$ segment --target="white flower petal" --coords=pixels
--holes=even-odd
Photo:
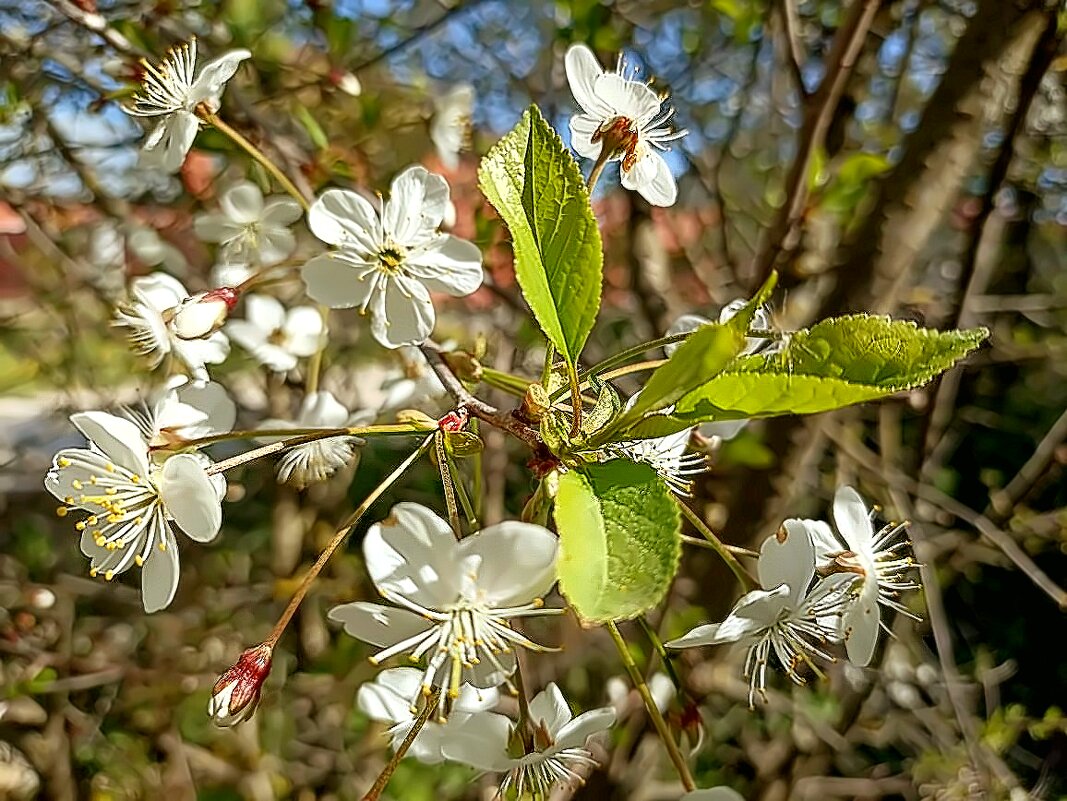
[[[445,292],[455,297],[468,296],[480,287],[483,280],[482,259],[480,250],[471,242],[449,235],[442,235],[424,250],[410,256],[406,262],[407,272],[416,277],[431,291]]]
[[[627,79],[614,72],[607,72],[597,77],[594,83],[593,90],[596,96],[612,110],[609,116],[623,116],[636,123],[657,115],[661,106],[661,100],[657,93],[645,83]],[[591,109],[586,109],[591,113],[596,113]]]
[[[789,585],[795,599],[803,598],[814,575],[815,559],[815,549],[804,520],[788,519],[783,524],[778,533],[767,538],[761,546],[757,567],[758,576],[762,587],[769,590],[782,584]]]
[[[588,711],[579,715],[564,725],[561,729],[556,732],[556,742],[552,750],[562,750],[570,748],[581,748],[591,736],[608,729],[615,723],[616,713],[614,709],[609,707],[605,707]]]
[[[493,606],[503,608],[526,604],[545,595],[556,581],[556,561],[558,553],[558,538],[542,526],[514,521],[505,521],[477,532],[460,541],[457,551],[461,558],[478,556],[479,564],[477,581],[479,589]]]
[[[421,684],[422,672],[414,668],[400,667],[381,671],[373,682],[366,682],[360,686],[357,696],[357,705],[360,710],[374,720],[395,724],[414,720],[410,709],[411,701],[418,694]]]
[[[175,414],[184,416],[188,422],[179,427],[168,423],[166,417],[157,416],[156,421],[157,426],[163,428],[177,428],[181,436],[191,439],[231,431],[236,421],[236,405],[223,386],[215,382],[188,382],[175,391],[174,396],[177,402],[173,406]],[[193,416],[200,419],[188,421]]]
[[[175,522],[187,536],[199,542],[209,542],[217,536],[221,525],[222,517],[221,505],[213,485],[200,460],[192,454],[180,454],[171,457],[164,463],[158,483],[160,496]]]
[[[841,486],[835,494],[833,505],[833,513],[835,525],[849,547],[854,553],[867,555],[871,554],[874,540],[874,530],[868,509],[862,498],[851,486]]]
[[[605,121],[600,118],[585,114],[575,114],[570,118],[569,125],[571,136],[571,145],[576,152],[583,157],[595,160],[599,157],[604,143],[599,140],[595,142],[591,139]]]
[[[844,546],[827,523],[820,520],[803,519],[799,521],[805,526],[815,548],[816,565],[828,561],[831,554],[838,554],[845,550]]]
[[[282,330],[287,349],[296,356],[309,357],[318,351],[324,330],[322,316],[316,308],[308,306],[300,306],[289,310]]]
[[[422,344],[431,334],[435,323],[435,311],[426,287],[417,280],[396,276],[386,281],[384,291],[377,293],[372,300],[372,334],[379,343],[388,348]]]
[[[237,49],[226,53],[220,57],[208,63],[203,67],[189,91],[188,100],[190,107],[202,102],[207,102],[213,110],[217,110],[217,104],[224,90],[226,82],[233,76],[242,61],[251,57],[251,53],[244,49]]]
[[[442,747],[443,754],[447,760],[463,763],[484,771],[499,771],[508,769],[512,762],[507,753],[507,745],[512,726],[510,719],[503,715],[489,712],[484,712],[470,717],[457,725],[450,727],[449,737]]]
[[[283,228],[293,224],[303,216],[303,211],[299,203],[293,198],[282,196],[269,198],[264,206],[259,220],[263,223],[273,228]]]
[[[141,432],[135,424],[124,418],[98,411],[74,413],[70,418],[72,423],[113,462],[144,478],[148,476],[149,470],[147,445]]]
[[[173,599],[178,585],[180,570],[178,550],[175,539],[166,526],[162,526],[162,540],[166,547],[162,549],[156,545],[142,567],[141,585],[143,605],[146,613],[153,613],[167,607]]]
[[[263,214],[264,206],[264,199],[262,193],[257,185],[249,181],[241,181],[222,194],[219,201],[221,210],[230,220],[243,226],[258,222]]]
[[[328,614],[329,619],[342,624],[346,633],[360,640],[379,647],[387,647],[424,631],[429,631],[434,624],[409,611],[367,602],[354,602],[333,607]]]
[[[771,625],[788,603],[789,589],[786,584],[769,591],[757,590],[749,592],[738,601],[734,608],[722,623],[699,626],[679,638],[665,643],[666,647],[677,648],[693,647],[739,641],[755,634]]]
[[[665,207],[673,205],[677,199],[677,184],[664,158],[658,153],[649,149],[629,171],[625,170],[621,171],[621,182],[625,188],[636,191],[650,203],[655,206]]]
[[[359,273],[349,261],[336,257],[336,254],[323,254],[309,260],[302,268],[301,276],[310,298],[331,308],[348,308],[364,305],[375,285],[370,278],[360,280]]]
[[[325,243],[345,248],[357,248],[362,256],[368,256],[376,253],[382,242],[381,222],[376,211],[369,201],[353,191],[337,189],[331,189],[324,192],[314,201],[308,213],[308,225],[314,235]]]
[[[161,170],[168,173],[177,172],[181,167],[199,129],[199,119],[189,112],[179,110],[163,119],[143,146],[141,161],[144,166]]]
[[[296,249],[296,239],[292,232],[285,228],[261,228],[258,237],[258,261],[265,266],[275,264],[284,260]]]
[[[582,44],[574,44],[568,50],[565,56],[565,70],[571,91],[577,103],[587,114],[606,118],[614,115],[613,109],[600,95],[596,90],[597,81],[604,73],[596,57],[588,47]]]
[[[347,423],[349,416],[348,410],[327,390],[308,394],[303,401],[298,415],[297,422],[300,427],[338,428],[343,426]]]
[[[167,273],[157,272],[133,279],[130,284],[131,294],[151,309],[157,312],[163,312],[175,307],[188,298],[189,294],[180,281]]]
[[[243,230],[242,226],[219,214],[206,213],[197,215],[194,219],[194,230],[198,238],[206,242],[224,242],[240,235]]]
[[[250,294],[245,299],[245,316],[247,320],[269,336],[269,335],[283,328],[286,320],[286,311],[281,302],[274,297],[256,294]]]
[[[853,664],[863,667],[869,664],[873,656],[877,642],[880,625],[880,611],[878,603],[878,586],[876,578],[872,576],[863,581],[863,588],[860,594],[848,607],[843,617],[842,622],[846,638],[846,648],[849,659]]]
[[[698,329],[711,321],[709,319],[699,315],[691,314],[685,314],[676,319],[666,331],[665,336],[690,333]],[[664,350],[668,357],[674,353],[682,343],[677,343],[664,346]]]
[[[558,686],[553,682],[529,701],[529,708],[531,719],[535,724],[543,724],[554,740],[561,731],[573,719],[573,714]]]
[[[405,246],[416,246],[435,234],[444,219],[449,197],[449,187],[444,178],[416,165],[406,169],[393,180],[390,191],[390,198],[385,204],[382,223],[385,231],[396,243]]]

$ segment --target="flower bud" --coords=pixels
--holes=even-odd
[[[169,321],[171,328],[179,338],[189,340],[205,338],[221,328],[229,313],[237,303],[238,291],[231,287],[223,287],[218,289],[192,296],[173,309]]]
[[[250,718],[258,705],[262,686],[270,671],[273,649],[272,645],[262,643],[244,651],[235,664],[221,675],[214,686],[212,696],[209,702],[208,711],[215,724],[222,727],[234,726]]]

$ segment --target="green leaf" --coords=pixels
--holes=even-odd
[[[773,273],[752,299],[725,323],[708,323],[696,330],[678,347],[667,361],[653,372],[645,386],[627,410],[597,439],[604,442],[610,435],[631,427],[647,414],[664,409],[703,385],[729,365],[744,349],[748,330],[756,310],[766,302],[777,281],[777,275]]]
[[[792,333],[781,352],[739,358],[725,371],[679,401],[672,414],[674,418],[694,422],[759,417],[795,413],[818,413],[880,398],[921,385],[947,369],[981,343],[988,335],[986,328],[941,332],[919,328],[916,323],[869,315],[852,315],[824,320],[809,329]]]
[[[535,105],[528,108],[518,125],[495,145],[479,165],[479,187],[505,221],[513,239],[516,279],[544,334],[573,368],[592,328],[600,306],[603,259],[601,237],[578,165]]]
[[[590,466],[582,472],[572,470],[561,476],[553,513],[560,539],[559,582],[561,591],[583,620],[596,623],[633,618],[661,602],[677,570],[681,551],[680,516],[670,490],[651,467],[623,459]]]

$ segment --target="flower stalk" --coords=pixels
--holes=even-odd
[[[405,738],[396,749],[392,757],[383,769],[367,793],[362,797],[362,801],[377,801],[388,784],[400,761],[405,755],[430,717],[438,706],[441,694],[441,690],[433,690],[426,699],[423,707]]]
[[[714,551],[720,556],[742,585],[746,592],[759,587],[758,583],[740,563],[736,557],[697,514],[685,503],[680,499],[674,498],[683,515],[701,534],[707,541]]]
[[[686,791],[696,790],[696,785],[685,759],[678,746],[674,740],[645,680],[633,659],[626,642],[613,621],[606,625],[610,635],[631,678],[643,701],[659,737],[662,741]]]

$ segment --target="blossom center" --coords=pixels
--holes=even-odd
[[[400,273],[407,254],[404,247],[393,242],[389,241],[379,250],[377,255],[380,267],[382,271],[390,275],[395,275]]]
[[[639,132],[636,123],[628,117],[618,116],[604,123],[592,134],[591,139],[593,143],[602,141],[610,157],[622,156],[622,169],[628,171],[634,167],[638,159]]]

